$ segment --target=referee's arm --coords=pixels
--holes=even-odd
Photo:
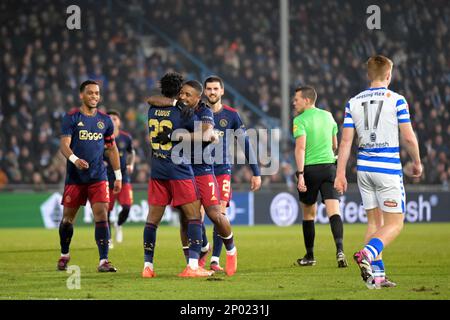
[[[303,135],[296,138],[295,151],[295,157],[297,168],[298,183],[297,187],[300,192],[306,192],[307,190],[304,179],[303,175],[305,159],[306,137],[306,135]]]
[[[337,137],[338,136],[334,135],[332,137],[332,149],[335,154],[336,152],[336,151],[338,148],[338,142]]]

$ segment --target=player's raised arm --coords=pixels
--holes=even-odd
[[[201,129],[193,132],[177,131],[174,132],[172,129],[165,127],[164,126],[163,131],[160,131],[154,141],[155,143],[166,144],[172,141],[180,141],[201,142],[212,142],[214,143],[218,141],[218,135],[214,131],[214,125],[202,123]]]
[[[175,106],[180,109],[182,116],[182,117],[187,118],[191,117],[193,113],[193,110],[184,103],[181,101],[176,99],[170,98],[163,96],[151,96],[146,99],[147,103],[151,106],[167,108],[170,107],[175,107]]]
[[[146,101],[150,106],[165,107],[171,107],[176,105],[177,101],[178,100],[162,96],[151,96],[147,98],[146,97]]]

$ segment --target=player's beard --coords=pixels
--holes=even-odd
[[[207,97],[208,103],[212,105],[216,104],[220,99],[220,97],[211,98]]]

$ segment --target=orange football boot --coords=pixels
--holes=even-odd
[[[142,273],[142,277],[145,278],[152,278],[156,277],[156,273],[152,270],[151,269],[150,267],[145,267]]]
[[[237,249],[233,255],[226,254],[226,262],[225,271],[228,276],[231,276],[235,274],[237,270]]]
[[[192,278],[197,277],[207,277],[212,275],[215,273],[212,271],[208,271],[203,268],[199,267],[198,268],[194,270],[193,270],[188,264],[185,269],[179,274],[177,275],[180,277],[188,277]]]

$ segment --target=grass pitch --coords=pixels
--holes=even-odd
[[[58,230],[30,229],[1,229],[0,234],[0,299],[184,299],[188,300],[203,299],[207,300],[262,299],[300,300],[305,299],[338,299],[342,300],[367,299],[450,299],[449,281],[450,269],[450,224],[406,224],[402,234],[384,253],[387,274],[397,283],[399,287],[379,290],[367,290],[359,275],[359,270],[351,258],[353,252],[361,247],[366,225],[344,225],[344,244],[349,264],[348,268],[338,270],[335,259],[335,250],[329,225],[316,225],[316,237],[315,252],[317,265],[313,267],[299,267],[293,263],[305,253],[300,225],[284,228],[272,226],[234,227],[235,240],[238,248],[238,271],[232,278],[220,273],[209,279],[185,279],[176,277],[185,265],[180,243],[178,228],[165,226],[159,227],[155,258],[155,270],[158,277],[151,279],[142,279],[143,254],[142,241],[143,226],[124,226],[124,242],[110,251],[110,259],[119,270],[116,274],[100,274],[96,272],[98,253],[95,243],[93,227],[76,227],[72,241],[70,265],[78,265],[81,271],[80,289],[68,290],[67,283],[70,274],[56,270],[56,263],[59,256],[59,241]],[[221,258],[221,265],[225,265],[225,252]],[[208,237],[212,233],[209,226]]]

